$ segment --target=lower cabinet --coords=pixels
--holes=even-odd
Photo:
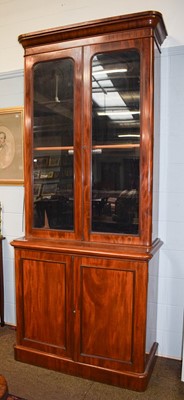
[[[95,380],[142,391],[146,388],[154,361],[157,344],[154,342],[150,355],[145,355],[148,276],[148,261],[96,256],[86,256],[82,254],[73,254],[40,250],[21,249],[15,248],[16,268],[17,333],[17,341],[15,347],[15,356],[17,360],[30,363]]]

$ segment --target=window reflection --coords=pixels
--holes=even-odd
[[[125,233],[138,234],[139,196],[139,169],[140,147],[140,59],[138,51],[132,50],[98,54],[93,58],[92,67],[92,225],[91,230],[98,232]]]

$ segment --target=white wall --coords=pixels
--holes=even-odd
[[[184,103],[184,27],[183,23],[184,7],[184,0],[153,0],[130,1],[118,0],[112,2],[95,0],[91,1],[86,0],[33,0],[29,2],[24,0],[0,0],[0,107],[7,107],[23,105],[23,51],[17,40],[18,34],[95,19],[134,12],[149,10],[156,10],[162,12],[168,32],[168,37],[164,43],[162,55],[161,126],[160,186],[159,234],[164,243],[160,253],[158,314],[157,333],[159,345],[159,354],[176,358],[181,358],[182,324],[184,297],[184,261],[184,242],[183,238],[184,226],[184,160],[183,156],[184,134],[184,121],[183,117]],[[8,243],[14,238],[23,235],[23,186],[0,186],[0,200],[3,204],[3,233],[6,237],[4,244],[5,317],[7,323],[15,324],[14,272],[13,263],[13,250]],[[12,74],[6,73],[12,70]]]
[[[3,253],[4,271],[5,317],[5,321],[12,324],[16,324],[15,315],[15,291],[14,268],[14,250],[9,243],[15,238],[23,235],[24,228],[23,213],[24,186],[0,186],[0,198],[3,208],[3,222],[2,231],[5,238],[3,242]],[[23,71],[19,72],[10,73],[0,74],[0,108],[5,108],[17,106],[22,106],[24,97],[23,88]]]
[[[184,120],[183,116],[184,104],[184,46],[166,49],[162,52],[162,88],[161,111],[161,148],[160,171],[160,199],[159,222],[159,235],[164,242],[160,255],[159,291],[158,310],[158,332],[159,354],[180,358],[182,345],[182,333],[184,298],[184,155],[183,151],[184,147]]]
[[[11,324],[16,325],[15,293],[14,261],[14,250],[10,243],[14,238],[18,237],[23,236],[24,223],[23,218],[23,202],[24,192],[22,186],[0,186],[0,198],[3,205],[3,235],[5,236],[5,240],[3,240],[3,244],[4,284],[4,291],[5,313],[4,317],[6,322]]]

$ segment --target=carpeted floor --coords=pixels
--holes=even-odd
[[[9,394],[6,400],[27,400],[23,398],[22,398]]]
[[[181,380],[181,362],[176,360],[166,359],[158,357],[150,382],[146,391],[142,393],[135,392],[128,390],[115,387],[106,384],[102,384],[84,379],[71,376],[26,364],[24,364],[14,360],[13,344],[15,343],[15,331],[6,326],[2,328],[0,326],[0,374],[4,375],[8,383],[9,392],[26,400],[141,400],[184,400],[184,384]]]

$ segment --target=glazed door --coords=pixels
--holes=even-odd
[[[25,143],[26,193],[27,222],[28,231],[35,236],[46,237],[73,238],[77,239],[81,237],[81,194],[82,190],[81,179],[81,109],[80,105],[82,80],[81,69],[81,48],[46,53],[32,57],[26,59],[27,78],[26,83],[27,89],[26,120]]]
[[[138,244],[147,240],[151,233],[148,217],[151,211],[151,199],[152,183],[149,176],[152,147],[152,99],[148,87],[152,81],[151,71],[147,68],[152,50],[149,39],[107,43],[85,47],[84,52],[84,67],[86,71],[84,84],[85,124],[85,144],[84,148],[85,160],[85,190],[87,198],[84,203],[86,216],[85,220],[85,236],[87,240],[94,241],[130,243]]]
[[[72,280],[72,270],[71,257],[62,256],[57,254],[26,250],[18,252],[21,258],[16,257],[16,273],[17,291],[16,295],[17,307],[17,326],[18,344],[35,350],[66,357],[72,357],[73,317],[73,307]]]
[[[75,259],[75,276],[76,280],[75,305],[75,356],[77,361],[107,368],[119,370],[130,369],[131,371],[144,370],[145,354],[145,318],[146,302],[147,280],[147,267],[145,263],[141,262],[113,260],[95,258],[91,259],[85,258]]]

